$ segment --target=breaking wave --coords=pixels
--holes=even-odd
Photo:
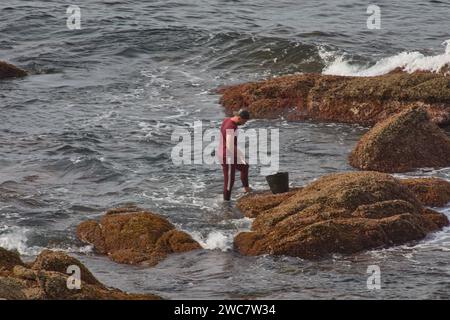
[[[28,256],[37,255],[43,248],[36,246],[31,247],[26,244],[28,240],[27,235],[30,231],[28,229],[15,226],[9,227],[11,226],[0,226],[0,247],[4,248],[8,250],[14,250],[18,251],[22,255],[30,255]]]
[[[67,245],[52,247],[30,246],[28,239],[29,235],[32,232],[27,228],[15,226],[0,226],[0,247],[9,250],[17,251],[20,255],[25,256],[37,256],[42,250],[47,249],[76,253],[88,253],[92,251],[92,246],[88,245],[79,247]]]
[[[346,55],[338,54],[334,52],[327,51],[321,47],[319,54],[326,64],[322,74],[348,76],[376,76],[388,73],[399,68],[410,73],[417,71],[425,71],[438,72],[444,67],[450,65],[450,39],[443,42],[445,46],[445,52],[437,55],[427,56],[417,51],[410,51],[402,52],[393,56],[382,58],[374,64],[369,66],[355,63]]]
[[[199,232],[192,232],[191,234],[194,239],[205,249],[209,250],[213,250],[218,249],[222,251],[227,251],[232,248],[233,238],[233,234],[226,234],[222,232],[218,231],[213,231],[206,236],[207,237],[202,236]]]

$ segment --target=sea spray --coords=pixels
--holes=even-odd
[[[402,52],[393,56],[387,57],[381,59],[371,66],[364,66],[353,63],[347,56],[332,51],[328,51],[323,48],[319,48],[319,54],[324,61],[326,65],[322,72],[324,74],[346,76],[376,76],[385,74],[399,68],[409,73],[417,71],[425,71],[438,72],[444,67],[450,64],[450,39],[443,42],[445,49],[444,53],[432,56],[427,56],[417,51],[406,52]]]
[[[14,250],[18,251],[22,255],[30,255],[28,256],[36,255],[43,249],[36,246],[30,247],[26,244],[28,240],[27,235],[30,231],[28,229],[15,226],[9,227],[11,226],[0,226],[0,247],[4,248],[8,250]]]
[[[224,220],[217,223],[217,227],[227,229],[225,230],[212,230],[207,233],[203,233],[196,231],[188,232],[203,248],[209,250],[213,250],[218,249],[222,251],[227,251],[233,248],[233,244],[234,236],[239,233],[243,231],[247,231],[250,229],[253,219],[245,217],[244,218],[228,220]]]
[[[232,248],[233,238],[234,234],[226,234],[220,231],[211,231],[208,235],[204,236],[199,232],[195,232],[190,233],[193,238],[205,249],[209,250],[213,250],[218,249],[222,251],[227,251]]]
[[[30,246],[28,242],[29,235],[31,232],[29,229],[21,227],[15,226],[0,226],[0,247],[10,250],[17,251],[20,255],[25,256],[36,256],[42,251],[46,249],[54,250],[73,253],[80,253],[84,254],[92,252],[94,246],[90,245],[79,246],[71,245],[62,245],[45,247],[39,246]]]

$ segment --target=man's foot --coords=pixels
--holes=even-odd
[[[247,193],[252,192],[252,188],[248,187],[244,187],[244,192]]]

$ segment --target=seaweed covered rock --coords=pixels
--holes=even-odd
[[[423,167],[444,167],[450,165],[450,138],[436,125],[429,121],[426,111],[421,107],[411,107],[377,124],[362,137],[352,152],[349,157],[349,162],[353,167],[365,170],[374,170],[384,172],[403,172],[412,170]]]
[[[417,72],[411,74],[399,70],[384,75],[372,77],[354,77],[313,74],[301,74],[278,77],[262,81],[222,87],[217,90],[222,96],[220,101],[228,115],[241,108],[248,108],[254,118],[274,118],[282,116],[289,120],[302,120],[309,119],[313,120],[361,124],[371,126],[406,108],[412,104],[419,104],[424,106],[433,122],[441,125],[450,124],[450,78],[443,73]]]
[[[0,79],[12,78],[19,77],[23,77],[27,75],[27,72],[11,64],[1,61],[0,62]]]
[[[244,214],[246,216],[250,218],[255,218],[259,213],[272,208],[278,205],[293,195],[297,193],[301,188],[294,188],[288,192],[276,194],[274,194],[270,191],[257,192],[253,192],[243,196],[238,199],[236,205]]]
[[[185,232],[177,230],[168,220],[161,216],[134,206],[111,209],[103,216],[99,222],[91,220],[81,223],[77,229],[77,235],[80,240],[92,244],[98,252],[109,255],[112,260],[120,263],[133,264],[143,264],[151,266],[155,265],[169,254],[174,253],[179,253],[202,248],[200,244],[194,240]]]
[[[129,294],[113,288],[108,288],[99,282],[81,262],[74,258],[62,252],[53,252],[47,249],[39,255],[36,260],[31,266],[23,263],[15,252],[8,251],[0,248],[0,266],[8,266],[0,271],[0,299],[15,300],[150,300],[161,299],[160,297],[150,294]],[[81,281],[79,287],[73,287],[67,285],[72,282],[70,276],[67,272],[67,267],[74,264],[80,268]]]
[[[426,206],[441,207],[447,204],[450,200],[450,182],[442,179],[436,178],[409,178],[405,179],[401,179],[400,182],[410,190],[422,204]]]
[[[62,252],[58,251],[47,250],[43,250],[38,256],[34,262],[32,266],[32,270],[40,270],[53,271],[62,273],[66,273],[69,266],[77,265],[80,269],[81,280],[89,284],[100,286],[102,285],[92,274],[87,268],[76,259]]]
[[[7,270],[11,270],[14,266],[19,265],[24,265],[20,258],[20,256],[18,252],[14,251],[10,251],[1,247],[0,248],[0,269]]]
[[[342,173],[324,176],[287,197],[282,201],[257,214],[253,211],[249,211],[251,216],[256,216],[250,232],[239,233],[234,240],[235,248],[244,255],[259,255],[263,254],[286,255],[310,259],[320,258],[335,253],[351,254],[364,250],[402,244],[410,241],[423,239],[428,233],[438,230],[449,223],[445,215],[423,207],[413,194],[395,178],[383,173],[367,171]],[[264,202],[263,197],[257,195],[253,198],[254,202]]]

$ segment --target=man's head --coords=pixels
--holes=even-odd
[[[240,109],[240,110],[234,113],[234,115],[233,119],[237,125],[244,125],[250,118],[250,114],[247,110],[243,109]]]

